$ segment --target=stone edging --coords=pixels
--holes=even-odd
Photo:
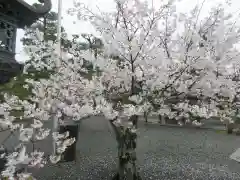
[[[213,128],[204,126],[197,126],[187,125],[179,126],[181,125],[167,124],[162,124],[155,122],[157,123],[153,122],[148,122],[144,124],[149,125],[147,124],[152,125],[156,124],[155,125],[170,127],[181,128],[199,129],[203,129],[207,130],[205,129],[210,130],[223,131],[225,132],[226,131],[225,127],[224,129]]]

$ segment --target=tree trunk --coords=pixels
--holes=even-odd
[[[132,122],[132,126],[131,127],[115,126],[112,121],[112,124],[117,138],[118,148],[118,161],[119,159],[118,167],[118,171],[117,175],[112,179],[117,180],[139,180],[141,179],[139,175],[137,170],[136,159],[136,147],[137,135],[135,130],[138,128],[138,115],[134,115],[129,118],[130,123],[131,122]],[[137,88],[135,78],[136,77],[132,76],[131,85],[131,95],[135,95],[139,92],[137,92]],[[131,56],[130,54],[131,68],[132,73],[134,73],[135,72],[134,61],[132,54]],[[132,103],[133,105],[137,105],[133,102]]]
[[[44,36],[43,34],[44,38],[45,42],[47,39],[47,32],[46,34],[47,26],[47,18],[45,15],[43,18],[43,32]]]
[[[148,114],[145,110],[144,115],[144,119],[147,124],[148,121]]]
[[[162,117],[159,113],[158,116],[158,120],[161,125],[161,121]]]
[[[166,120],[164,115],[162,116],[161,117],[161,124],[164,125],[166,124]]]
[[[109,121],[115,133],[118,146],[118,171],[114,177],[113,176],[113,180],[139,180],[141,179],[139,175],[137,170],[136,157],[136,141],[137,135],[134,131],[133,133],[130,128],[125,128],[122,126],[118,126],[118,127],[113,123],[114,119],[113,121]],[[131,118],[132,121],[137,121],[136,119],[132,120]],[[136,118],[137,117],[132,117],[135,118]]]

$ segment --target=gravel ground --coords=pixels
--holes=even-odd
[[[240,138],[233,136],[229,136],[224,134],[220,134],[210,130],[206,130],[202,129],[198,130],[192,129],[172,128],[164,127],[157,127],[149,124],[147,127],[141,128],[138,146],[139,154],[139,163],[141,165],[141,171],[144,175],[145,179],[178,180],[178,179],[195,180],[229,180],[240,179],[240,165],[236,162],[229,159],[230,154],[239,147]]]
[[[152,124],[146,125],[140,122],[138,145],[138,162],[141,175],[146,180],[235,180],[240,180],[240,164],[234,161],[229,159],[229,155],[235,150],[240,147],[240,138],[209,130],[199,129],[200,130],[193,129],[177,128],[163,127]],[[116,155],[117,157],[115,138],[108,123],[101,117],[93,117],[83,121],[80,126],[80,132],[77,147],[78,160],[73,163],[63,163],[56,165],[47,165],[42,169],[35,172],[34,173],[38,180],[110,180],[116,169]],[[50,141],[44,143],[44,148],[50,148]],[[43,147],[43,145],[38,147]]]
[[[221,130],[224,131],[226,130],[226,126],[219,120],[215,119],[207,119],[200,121],[204,124],[200,127],[202,128],[209,129]],[[159,124],[160,125],[158,118],[150,116],[148,118],[148,122],[151,123]],[[166,126],[178,126],[180,125],[174,124],[166,124]],[[188,128],[190,127],[194,127],[193,128],[197,126],[191,125],[183,125]],[[144,121],[144,118],[143,117],[140,119]]]

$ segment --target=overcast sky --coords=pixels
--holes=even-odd
[[[75,18],[70,16],[66,14],[66,10],[72,7],[73,7],[73,1],[75,0],[62,0],[63,6],[62,15],[63,17],[62,24],[66,30],[66,31],[69,35],[73,34],[88,33],[95,33],[94,29],[89,23],[80,21]],[[112,10],[115,6],[113,2],[113,0],[78,0],[78,1],[86,3],[88,6],[94,9],[97,5],[101,10],[106,11]],[[197,4],[201,4],[204,0],[181,0],[181,1],[177,6],[177,11],[184,12],[191,9],[193,7]],[[24,61],[25,57],[22,53],[22,45],[20,41],[24,34],[23,30],[18,30],[17,36],[16,51],[16,59],[19,61]],[[201,13],[201,16],[204,16],[204,14],[207,14],[211,7],[216,4],[225,1],[223,0],[206,0],[206,2]],[[240,0],[232,0],[232,5],[230,11],[235,12],[236,12],[237,8],[239,8],[240,10]],[[58,0],[51,0],[53,5],[53,6],[52,10],[56,12],[57,12],[58,4]],[[32,4],[38,2],[38,0],[25,0],[27,3]],[[162,0],[153,0],[157,7],[158,2]],[[75,24],[72,22],[76,22]]]

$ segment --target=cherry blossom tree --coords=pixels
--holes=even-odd
[[[80,3],[75,3],[75,12],[77,11],[79,16],[91,21],[98,32],[100,32],[104,42],[104,53],[96,59],[92,58],[96,67],[100,68],[101,72],[100,80],[104,87],[103,98],[97,101],[99,110],[102,111],[106,118],[111,120],[112,124],[117,136],[119,156],[119,171],[115,178],[122,179],[140,179],[136,163],[136,130],[139,115],[143,114],[145,103],[141,103],[142,99],[142,91],[145,79],[151,75],[149,71],[155,67],[160,65],[164,71],[162,77],[167,73],[166,67],[172,61],[165,56],[163,49],[159,48],[160,40],[154,38],[159,35],[158,26],[158,21],[162,19],[165,14],[174,9],[174,5],[170,2],[162,5],[160,9],[156,10],[147,4],[137,1],[116,1],[117,11],[112,13],[100,12],[100,15],[96,14]]]
[[[218,116],[223,121],[231,121],[232,115],[236,109],[233,102],[236,95],[236,83],[225,73],[229,71],[229,65],[237,63],[239,52],[234,46],[239,40],[239,29],[231,20],[231,16],[224,13],[224,8],[220,5],[214,8],[206,18],[199,22],[199,17],[203,4],[194,8],[190,14],[177,13],[175,1],[162,1],[160,7],[156,8],[149,1],[131,0],[115,0],[117,10],[109,13],[100,11],[95,13],[85,5],[76,0],[74,9],[69,10],[70,15],[76,13],[79,18],[91,22],[103,39],[105,52],[96,58],[88,58],[94,60],[93,64],[101,70],[101,75],[99,79],[104,87],[103,97],[98,102],[99,111],[102,111],[106,118],[111,120],[116,133],[119,148],[119,170],[116,179],[139,179],[136,163],[136,132],[138,117],[150,111],[163,119],[175,119],[181,126],[186,120],[200,126],[200,119]]]
[[[163,92],[170,91],[170,96],[163,102],[167,102],[170,99],[170,106],[174,105],[172,100],[179,101],[174,107],[170,107],[171,110],[177,109],[177,113],[172,114],[176,118],[180,120],[183,118],[188,120],[192,115],[196,120],[196,116],[206,118],[213,116],[219,116],[224,121],[229,121],[232,117],[226,116],[226,112],[221,115],[222,108],[225,106],[224,103],[233,105],[234,96],[236,95],[236,82],[229,78],[229,65],[233,63],[236,64],[240,52],[233,46],[239,42],[239,27],[234,26],[234,25],[229,14],[224,14],[224,9],[219,6],[213,9],[209,16],[204,19],[201,23],[197,23],[198,14],[201,9],[200,7],[193,10],[191,15],[187,17],[181,16],[182,20],[184,20],[184,29],[183,34],[178,34],[177,42],[173,40],[167,45],[174,49],[179,49],[177,57],[179,57],[177,64],[173,64],[178,67],[174,69],[170,76],[170,86]],[[165,111],[161,114],[168,116],[166,113],[171,113],[171,111]],[[161,98],[166,98],[166,96],[162,97],[160,95],[160,103],[164,101]],[[227,111],[233,111],[228,105]],[[171,76],[173,72],[176,76]],[[174,46],[170,44],[174,42]],[[175,52],[171,52],[172,55]]]
[[[38,31],[37,31],[31,35],[31,40],[34,41],[33,45],[26,46],[25,52],[31,57],[31,61],[26,64],[24,71],[27,74],[31,68],[37,71],[48,70],[50,73],[48,78],[41,78],[37,79],[31,78],[25,79],[26,83],[23,87],[32,89],[29,97],[22,100],[16,96],[8,94],[4,94],[5,101],[0,106],[0,112],[1,116],[0,121],[1,127],[8,127],[12,131],[19,132],[19,142],[12,152],[8,152],[2,155],[7,159],[6,167],[2,174],[3,177],[7,177],[9,179],[15,178],[22,179],[26,179],[32,174],[18,171],[20,167],[29,168],[35,168],[44,166],[44,164],[50,160],[53,163],[57,163],[61,158],[62,153],[66,150],[66,148],[74,143],[75,139],[70,137],[68,131],[61,135],[56,130],[52,130],[44,127],[44,124],[54,119],[56,121],[60,124],[69,119],[78,121],[83,118],[95,113],[93,107],[93,99],[96,95],[97,91],[92,89],[96,87],[94,84],[94,79],[91,81],[82,77],[80,72],[84,71],[83,65],[83,58],[80,57],[80,52],[76,51],[78,44],[76,43],[72,43],[72,48],[67,51],[69,52],[63,52],[60,61],[56,51],[55,50],[55,44],[49,41],[47,42],[43,40],[44,34]],[[56,153],[49,156],[44,154],[40,149],[29,148],[29,144],[34,144],[47,138],[51,133],[56,143]],[[14,117],[11,113],[13,111],[21,111],[24,113],[18,118],[23,119],[28,119],[30,126],[20,122],[19,120],[17,124],[14,120],[18,117]]]
[[[162,119],[174,119],[182,125],[186,120],[192,121],[198,125],[197,118],[209,118],[216,115],[223,121],[231,121],[238,108],[237,104],[239,93],[239,84],[234,77],[238,76],[239,68],[238,60],[239,51],[234,47],[239,40],[239,28],[235,26],[229,15],[225,15],[224,10],[221,6],[214,8],[206,18],[199,22],[199,16],[202,6],[196,6],[190,14],[180,14],[176,12],[176,4],[173,0],[169,1],[162,1],[157,9],[152,3],[135,0],[115,0],[116,10],[108,13],[100,11],[96,13],[83,4],[76,2],[74,8],[69,13],[76,13],[79,18],[91,22],[102,38],[103,48],[97,55],[89,51],[79,51],[77,43],[73,41],[71,47],[63,55],[60,62],[51,42],[44,42],[40,33],[36,32],[32,38],[35,43],[27,49],[27,53],[34,59],[26,69],[33,67],[37,70],[47,69],[52,71],[49,78],[36,80],[28,79],[26,88],[31,88],[33,95],[27,100],[21,100],[15,96],[5,95],[5,103],[1,104],[0,113],[5,117],[0,120],[2,125],[8,126],[13,130],[20,132],[20,144],[13,153],[7,155],[7,169],[1,173],[5,176],[12,177],[16,170],[17,165],[24,164],[28,166],[42,166],[45,162],[43,158],[43,152],[33,151],[31,155],[26,152],[26,144],[32,141],[45,139],[50,133],[50,129],[43,129],[43,123],[56,118],[60,124],[64,118],[78,120],[89,115],[102,114],[109,120],[115,132],[118,145],[118,171],[114,179],[127,179],[131,180],[141,179],[137,167],[136,146],[138,122],[139,117],[147,113],[156,114]],[[50,156],[52,162],[59,162],[61,153],[75,140],[67,137],[67,133],[63,135],[56,132],[51,132],[57,141],[57,154]],[[11,116],[11,110],[24,110],[23,118],[34,119],[30,127],[13,123],[15,117]],[[82,77],[80,72],[87,71],[83,66],[83,60],[88,60],[99,73],[92,75],[90,80]],[[18,173],[19,176],[29,176],[25,173]],[[230,71],[231,67],[236,67],[234,73]]]

